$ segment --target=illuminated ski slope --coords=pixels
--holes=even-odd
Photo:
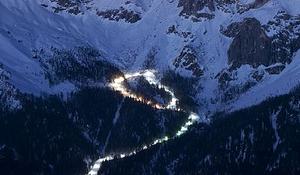
[[[139,72],[125,74],[124,77],[118,77],[114,79],[110,85],[110,87],[116,91],[120,92],[124,97],[129,97],[135,100],[146,104],[151,106],[156,109],[169,109],[179,111],[184,111],[184,109],[180,109],[177,105],[179,100],[171,89],[166,86],[162,85],[155,75],[153,70],[145,70]],[[124,86],[124,81],[127,80],[136,78],[139,77],[144,77],[150,84],[155,85],[163,89],[171,95],[171,99],[167,105],[165,106],[155,103],[133,93]],[[199,120],[199,116],[191,111],[188,118],[185,124],[179,128],[177,132],[173,137],[169,137],[165,136],[166,137],[156,139],[152,143],[143,145],[141,148],[138,148],[130,152],[127,152],[115,155],[108,155],[97,160],[91,168],[88,175],[97,175],[97,174],[101,167],[102,162],[109,161],[116,159],[120,159],[134,155],[143,150],[146,150],[152,146],[162,143],[180,136],[188,131],[189,126],[193,125],[197,121]]]

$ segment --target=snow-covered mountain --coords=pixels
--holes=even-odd
[[[300,32],[299,1],[295,0],[258,0],[254,1],[224,0],[154,0],[150,1],[142,0],[97,0],[85,0],[81,1],[69,0],[2,0],[0,4],[0,11],[1,63],[4,69],[11,74],[10,82],[20,91],[38,94],[42,92],[49,93],[67,92],[74,90],[74,84],[68,80],[51,86],[45,76],[45,71],[39,60],[51,59],[53,55],[53,49],[73,49],[77,47],[91,47],[101,52],[102,57],[125,71],[129,71],[150,68],[158,70],[161,74],[168,69],[175,70],[182,75],[189,77],[197,77],[198,81],[196,99],[202,107],[201,111],[208,111],[232,110],[257,104],[268,97],[286,93],[292,88],[298,84],[299,74],[298,68],[299,55],[297,51],[300,46],[299,36]]]
[[[0,175],[2,167],[17,167],[15,173],[28,172],[51,174],[84,174],[103,151],[118,153],[135,148],[164,135],[173,133],[182,123],[187,111],[193,111],[202,116],[205,122],[195,126],[183,139],[172,141],[165,146],[158,146],[143,153],[151,162],[142,174],[165,173],[157,162],[157,157],[164,157],[163,165],[168,166],[169,174],[182,172],[174,166],[189,167],[178,160],[187,161],[198,160],[206,169],[198,170],[204,174],[215,174],[224,170],[230,174],[231,165],[239,170],[240,164],[229,163],[225,169],[218,163],[224,152],[218,152],[218,147],[194,149],[204,138],[210,146],[216,144],[229,150],[228,161],[233,157],[239,160],[245,155],[243,161],[253,166],[255,156],[259,157],[260,141],[270,137],[263,146],[268,153],[281,159],[289,149],[289,143],[295,144],[292,138],[285,135],[298,133],[298,123],[287,119],[287,115],[298,116],[298,90],[294,91],[300,84],[300,0],[0,0],[0,165]],[[158,110],[124,97],[108,88],[112,79],[125,73],[146,70],[153,69],[162,83],[174,91],[180,102],[179,112]],[[152,87],[143,79],[131,82],[127,82],[126,86],[145,98],[160,102],[168,101],[168,94],[158,87]],[[115,163],[104,165],[103,174],[119,173],[131,162],[131,172],[138,172],[148,159],[139,166],[139,156]],[[275,169],[280,167],[273,156],[272,160],[263,160],[263,168]],[[177,153],[176,145],[184,146],[187,140],[192,140],[196,137],[200,138],[185,147],[185,154]],[[219,121],[230,124],[239,123],[232,131],[229,126],[222,128]],[[292,156],[288,160],[298,167],[299,160]],[[250,120],[248,115],[256,112],[263,113]],[[120,118],[115,127],[111,122],[114,118]],[[234,149],[228,148],[229,137],[229,142],[237,145]],[[188,150],[200,153],[193,157]],[[12,133],[11,138],[2,133]],[[213,156],[220,156],[218,160],[213,160]],[[204,156],[203,149],[210,153]],[[249,139],[245,145],[245,134]],[[284,130],[292,125],[292,130]],[[221,168],[214,172],[215,166]],[[239,116],[248,116],[245,120]],[[254,150],[247,150],[254,145]],[[262,136],[257,133],[264,132]],[[260,103],[270,98],[267,102]],[[206,121],[212,121],[210,125]],[[198,165],[192,167],[198,169]]]
[[[95,174],[93,167],[103,174],[122,174],[126,171],[132,174],[299,174],[299,141],[300,25],[300,0],[0,0],[0,173],[15,174],[86,174],[90,170]],[[192,112],[200,123],[194,125],[189,116]],[[103,162],[103,157],[113,161]],[[170,102],[170,107],[163,107]]]

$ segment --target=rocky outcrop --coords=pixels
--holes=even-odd
[[[198,60],[196,51],[192,48],[187,46],[185,47],[184,47],[179,56],[175,59],[173,64],[176,68],[177,69],[184,69],[192,72],[192,75],[198,77],[202,76],[204,71],[202,67],[198,64]]]
[[[84,12],[82,8],[86,6],[88,3],[92,1],[93,0],[79,0],[81,1],[75,0],[49,0],[52,2],[56,3],[57,5],[58,6],[50,7],[55,11],[53,12],[58,13],[62,11],[65,11],[71,14],[77,15]],[[48,7],[48,5],[44,4],[40,4],[44,7]]]
[[[234,23],[229,26],[227,30],[223,33],[229,37],[234,37],[233,41],[228,51],[228,61],[232,68],[237,68],[244,64],[248,64],[254,67],[258,67],[260,65],[265,65],[267,66],[275,63],[272,57],[272,40],[267,35],[263,29],[259,21],[253,18],[246,18],[243,22],[239,23]]]
[[[258,20],[254,18],[247,18],[241,22],[233,23],[228,26],[226,30],[220,30],[225,36],[233,38],[233,41],[228,51],[228,59],[229,63],[234,70],[242,65],[248,64],[254,67],[257,67],[261,65],[268,66],[272,65],[276,63],[282,63],[280,64],[290,63],[293,55],[300,47],[300,17],[294,17],[285,13],[286,12],[281,12],[271,21],[266,25],[262,26]]]
[[[198,22],[198,21],[207,20],[213,19],[215,16],[214,11],[219,10],[221,10],[226,13],[234,13],[234,12],[233,8],[230,8],[229,5],[236,4],[240,1],[238,0],[179,0],[179,2],[178,7],[182,7],[182,11],[181,11],[180,15],[185,17],[186,18],[192,17],[191,18],[192,20]]]
[[[281,12],[275,16],[273,20],[264,25],[262,25],[256,18],[247,18],[240,22],[236,22],[229,25],[225,30],[221,26],[221,33],[228,37],[233,38],[233,40],[228,50],[228,60],[229,68],[221,72],[217,77],[220,91],[222,95],[221,100],[225,102],[233,99],[245,92],[262,80],[267,74],[280,74],[292,60],[294,54],[300,47],[299,43],[300,39],[300,17],[297,17],[289,15],[284,12]],[[238,72],[242,72],[248,76],[240,77],[238,76]],[[251,67],[243,66],[245,65],[250,65]]]
[[[185,17],[187,18],[190,16],[192,16],[192,20],[194,21],[198,21],[202,19],[210,19],[214,18],[214,13],[202,12],[200,11],[207,7],[211,12],[215,10],[214,1],[212,0],[180,0],[178,6],[183,8],[180,14],[180,15]]]
[[[236,70],[223,69],[215,78],[218,80],[218,86],[219,90],[218,91],[219,97],[215,100],[225,103],[232,101],[236,99],[242,94],[249,90],[250,88],[254,86],[260,81],[261,81],[264,76],[264,71],[260,71],[250,72],[248,77],[244,79],[240,79],[239,72]]]
[[[254,9],[259,8],[266,4],[266,3],[270,1],[271,0],[256,0],[253,2],[248,4],[244,4],[240,5],[239,3],[238,7],[238,11],[239,13],[243,13],[251,9]]]
[[[285,63],[286,62],[288,63],[292,61],[292,56],[293,58],[294,53],[300,49],[300,16],[292,16],[283,11],[281,11],[275,16],[273,20],[269,21],[266,25],[263,26],[266,31],[267,31],[268,35],[271,35],[272,41],[272,58],[277,62]]]
[[[185,39],[190,38],[190,39],[194,37],[192,33],[189,31],[182,31],[178,29],[178,26],[173,25],[169,27],[167,33],[168,34],[174,34],[180,37]]]
[[[285,65],[279,64],[280,65],[271,66],[265,69],[269,74],[279,74],[285,69]]]
[[[125,20],[125,22],[131,23],[135,23],[141,19],[141,17],[140,13],[133,11],[135,10],[130,10],[126,9],[126,5],[131,4],[128,2],[124,4],[125,5],[117,9],[100,10],[93,4],[96,3],[92,0],[48,0],[52,3],[42,3],[41,6],[52,10],[56,13],[65,12],[75,15],[83,14],[88,11],[94,14],[103,18],[115,21]]]
[[[233,13],[233,14],[237,12],[239,13],[243,13],[251,9],[260,8],[270,0],[256,0],[253,2],[248,4],[244,4],[239,0],[179,0],[179,2],[178,7],[182,7],[182,12],[181,10],[180,15],[185,17],[186,18],[192,17],[191,18],[192,20],[196,22],[213,19],[215,16],[214,12],[217,10],[220,10],[226,13]]]
[[[131,23],[135,23],[140,20],[141,20],[141,18],[140,14],[131,10],[128,10],[123,7],[120,7],[122,8],[109,10],[103,11],[97,11],[97,15],[103,17],[103,18],[115,21],[125,20],[125,22]]]

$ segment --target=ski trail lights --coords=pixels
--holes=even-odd
[[[145,70],[137,72],[125,74],[124,76],[118,77],[113,80],[109,85],[113,89],[121,93],[125,97],[129,97],[137,101],[148,105],[156,109],[168,109],[176,111],[184,111],[184,109],[180,109],[178,106],[179,99],[177,99],[174,93],[169,87],[162,85],[155,75],[155,71],[151,70]],[[167,105],[165,106],[158,104],[144,98],[133,93],[124,86],[124,81],[127,79],[132,79],[139,77],[144,77],[151,85],[155,85],[160,88],[164,90],[171,95],[171,99]],[[143,150],[147,150],[152,146],[166,142],[182,135],[188,131],[189,127],[199,120],[199,116],[195,113],[191,112],[186,123],[177,131],[175,136],[171,137],[165,136],[159,139],[154,140],[153,142],[147,145],[143,145],[142,147],[132,151],[115,155],[110,155],[101,158],[96,161],[87,175],[97,175],[100,169],[103,162],[110,161],[116,159],[122,159],[127,157],[132,156]]]

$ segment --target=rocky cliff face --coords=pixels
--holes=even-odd
[[[272,37],[272,56],[275,61],[281,62],[285,62],[290,63],[293,55],[300,47],[300,31],[299,27],[300,21],[300,17],[299,15],[295,16],[289,14],[283,11],[280,11],[274,18],[274,19],[269,21],[264,27],[267,32],[270,33],[275,32],[273,36]]]
[[[182,7],[183,9],[180,14],[186,17],[193,16],[192,20],[196,21],[202,18],[205,19],[212,19],[214,16],[213,12],[212,14],[211,12],[215,10],[214,2],[212,0],[208,0],[200,1],[202,0],[197,1],[189,0],[180,0],[178,6],[178,7]],[[210,11],[206,13],[200,11],[207,7],[209,10]]]
[[[215,16],[215,11],[221,10],[222,11],[226,13],[243,13],[252,9],[258,8],[261,7],[268,2],[270,1],[268,0],[257,0],[248,2],[237,0],[179,0],[179,2],[178,7],[182,7],[183,8],[180,14],[181,15],[187,18],[191,16],[193,21],[201,21],[201,19],[213,19]]]
[[[68,13],[76,15],[84,13],[84,12],[86,9],[90,9],[90,7],[88,7],[88,4],[93,0],[85,0],[81,1],[75,0],[49,0],[55,4],[48,6],[50,5],[42,3],[41,5],[44,7],[49,7],[56,13],[58,13],[64,11],[68,12]]]
[[[252,67],[257,67],[261,65],[269,66],[270,65],[276,63],[271,57],[272,48],[271,47],[272,40],[269,38],[263,29],[259,21],[253,18],[249,18],[240,23],[234,23],[230,25],[228,29],[224,32],[226,35],[234,38],[232,42],[228,51],[228,60],[230,65],[232,65],[232,68],[237,68],[243,65],[248,64],[254,66]]]
[[[121,9],[116,9],[103,11],[99,11],[98,10],[97,15],[102,17],[106,19],[117,21],[124,20],[127,22],[132,23],[134,23],[140,20],[141,19],[140,14],[137,13],[133,11],[129,11],[125,9],[122,7],[119,8]]]
[[[28,18],[24,18],[20,28],[13,27],[12,19],[6,21],[1,27],[2,34],[12,45],[18,51],[22,46],[26,51],[24,56],[37,66],[34,72],[28,74],[43,82],[40,87],[46,86],[44,77],[49,77],[49,71],[44,67],[46,63],[33,58],[37,56],[36,51],[42,50],[48,54],[54,48],[65,50],[71,50],[77,47],[88,47],[103,53],[101,59],[111,62],[126,71],[147,68],[156,69],[160,72],[164,72],[168,69],[172,69],[184,76],[193,76],[201,80],[197,88],[198,94],[196,98],[209,111],[219,110],[219,106],[226,106],[233,103],[243,94],[248,92],[257,85],[266,82],[285,71],[293,61],[299,49],[299,14],[290,6],[295,6],[291,1],[252,0],[243,1],[231,0],[198,0],[156,1],[134,0],[129,1],[121,0],[114,2],[104,0],[100,2],[92,0],[77,1],[69,0],[42,0],[29,4],[15,4],[17,9],[36,9],[23,12],[35,19],[38,13],[45,18],[50,15],[49,21],[45,20],[37,20],[38,25],[32,23]],[[224,91],[224,84],[231,89],[237,86],[243,87],[241,93],[229,101],[217,100],[221,98],[216,94],[226,94],[227,90]],[[228,72],[230,78],[226,79],[220,77],[224,72]],[[8,2],[4,9],[10,9],[14,4]],[[44,70],[47,76],[36,78],[35,76],[41,75]],[[15,19],[21,19],[19,13],[15,13]],[[21,28],[25,30],[27,34],[23,36]],[[5,64],[9,64],[9,61],[5,60]],[[48,35],[42,32],[53,33]],[[76,64],[77,69],[81,63]],[[36,30],[40,26],[44,27]]]
[[[233,11],[227,6],[233,5],[238,3],[240,1],[234,0],[180,0],[178,6],[183,8],[179,15],[181,15],[187,18],[192,17],[191,19],[194,21],[209,20],[213,19],[215,16],[215,11],[220,10],[226,13],[232,13]]]
[[[245,64],[249,64],[255,67],[262,65],[268,66],[277,63],[281,63],[283,64],[291,62],[291,58],[293,55],[299,48],[298,42],[299,38],[297,21],[297,17],[291,17],[291,16],[281,12],[279,15],[274,18],[278,22],[270,21],[263,27],[258,20],[253,18],[246,19],[242,22],[230,24],[227,29],[223,32],[226,36],[234,38],[229,48],[228,53],[229,64],[232,64],[232,67],[235,68],[239,67]],[[275,26],[280,27],[280,22],[284,19],[291,20],[290,24],[284,28],[278,29],[276,34],[272,37],[267,36],[268,31],[272,30]]]
[[[86,13],[91,13],[98,16],[108,20],[117,21],[123,20],[126,22],[130,23],[134,23],[140,20],[142,18],[141,17],[140,13],[135,11],[135,10],[128,9],[126,8],[132,4],[130,1],[127,1],[117,8],[108,9],[104,9],[98,8],[98,7],[93,0],[85,0],[81,1],[75,0],[50,0],[51,3],[48,1],[41,3],[41,6],[48,9],[53,10],[53,12],[58,13],[66,12],[72,15],[83,15]]]
[[[196,77],[199,77],[203,75],[203,67],[198,64],[199,57],[198,56],[194,49],[190,47],[185,47],[180,54],[174,61],[174,66],[178,69],[184,69],[188,71],[191,71],[192,75]]]
[[[195,172],[200,166],[205,168],[198,173],[214,174],[224,172],[230,174],[242,169],[244,164],[251,170],[256,160],[264,159],[259,153],[260,141],[268,139],[263,146],[272,159],[261,161],[263,169],[273,169],[286,170],[285,164],[276,165],[277,158],[283,160],[289,144],[281,146],[279,140],[273,152],[273,144],[278,136],[286,137],[289,142],[298,146],[288,135],[296,131],[299,127],[283,115],[297,115],[298,100],[290,99],[279,104],[275,102],[270,106],[238,112],[240,117],[227,121],[229,125],[223,128],[219,113],[227,113],[258,104],[271,97],[288,93],[300,83],[300,16],[299,12],[300,2],[295,0],[119,0],[109,0],[1,0],[0,7],[0,98],[2,109],[14,108],[17,112],[4,109],[6,118],[0,117],[1,132],[0,136],[5,137],[5,144],[0,138],[0,171],[2,161],[1,156],[5,155],[11,167],[18,165],[21,171],[25,158],[30,161],[30,166],[35,164],[44,172],[66,172],[66,174],[81,174],[100,153],[99,147],[103,146],[117,107],[121,101],[120,96],[104,89],[113,76],[121,76],[123,72],[133,72],[144,69],[154,69],[162,82],[172,88],[184,102],[181,106],[204,115],[212,122],[221,122],[212,126],[199,124],[179,145],[192,144],[184,148],[195,152],[176,152],[171,154],[176,148],[171,144],[168,148],[156,147],[163,151],[149,150],[163,158],[165,164],[155,163],[155,156],[148,155],[154,164],[149,165],[142,161],[142,166],[126,160],[133,173],[143,169],[147,164],[144,174],[157,173],[166,174],[164,167],[179,172],[190,164]],[[125,116],[118,125],[119,129],[111,133],[114,137],[107,150],[114,151],[131,148],[143,143],[149,137],[159,136],[171,122],[175,115],[180,123],[180,115],[159,112],[125,99],[124,108],[120,109]],[[270,117],[279,110],[282,115],[279,119],[281,133],[274,137]],[[29,148],[33,151],[28,154],[24,148],[27,142],[18,141],[18,138],[28,138],[31,133],[52,133],[52,135],[33,135],[42,139],[37,141],[33,137]],[[151,90],[141,84],[136,91],[147,95],[151,99],[158,99]],[[109,173],[124,170],[122,165],[111,163],[102,172]],[[22,128],[12,139],[2,134],[11,132],[16,128]],[[77,159],[64,168],[61,162],[65,161],[62,157]],[[202,142],[202,138],[213,146],[208,149],[205,144],[199,149],[193,149]],[[299,168],[297,158],[290,156],[291,164]],[[286,127],[295,126],[294,131],[284,132]],[[14,152],[24,159],[15,161]],[[255,115],[261,113],[263,108],[269,111],[262,116]],[[259,134],[263,130],[264,136],[250,134],[252,130]],[[13,123],[18,116],[22,119],[19,123]],[[65,150],[64,144],[69,145],[72,150]],[[129,142],[122,142],[122,147],[117,147],[124,138]],[[194,137],[201,138],[198,142],[193,143]],[[74,164],[78,165],[78,169],[71,171]],[[43,119],[38,111],[47,114]],[[201,134],[203,128],[208,129],[207,133]],[[131,133],[118,133],[129,129]],[[249,114],[254,116],[248,116],[249,120],[242,118]],[[51,157],[41,161],[44,155]],[[214,145],[219,145],[223,151],[218,152],[219,148]],[[51,127],[56,126],[60,127],[52,131]],[[217,156],[221,163],[212,158]],[[24,127],[28,122],[33,125]],[[71,142],[59,142],[66,139]],[[289,107],[292,103],[296,108]],[[233,131],[231,126],[237,126]],[[229,149],[229,143],[234,146]],[[264,174],[265,170],[257,173]],[[228,114],[229,118],[235,115]]]

